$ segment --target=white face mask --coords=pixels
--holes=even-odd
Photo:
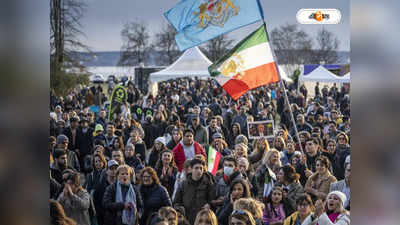
[[[234,171],[233,167],[229,167],[225,166],[224,169],[224,173],[227,177],[228,176],[232,175]]]

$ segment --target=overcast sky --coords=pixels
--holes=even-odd
[[[175,0],[116,0],[112,1],[108,0],[86,0],[88,7],[85,15],[82,19],[83,31],[87,36],[80,39],[89,46],[94,51],[117,51],[121,49],[122,41],[120,33],[125,23],[132,21],[141,21],[145,23],[149,29],[151,36],[158,32],[166,22],[162,14],[175,5],[179,1]],[[324,25],[324,28],[335,33],[340,41],[339,50],[350,51],[350,7],[349,0],[260,0],[264,13],[264,19],[267,25],[267,29],[271,30],[276,27],[286,23],[297,23],[296,18],[297,11],[302,8],[335,8],[340,10],[342,15],[341,23],[336,25]],[[257,27],[260,23],[256,23],[239,29],[228,34],[229,37],[236,40],[235,43],[246,36]],[[321,25],[299,25],[313,37],[321,26]]]

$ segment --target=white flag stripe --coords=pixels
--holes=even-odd
[[[240,68],[239,71],[244,71],[264,65],[269,63],[274,62],[269,43],[268,42],[264,42],[264,43],[259,44],[243,50],[237,53],[237,55],[233,55],[225,61],[229,62],[230,60],[234,60],[239,56],[243,61],[243,63]],[[224,76],[222,74],[214,78],[220,83],[221,86],[225,84],[228,80],[232,78],[234,75],[230,76]],[[223,67],[219,67],[217,71],[222,71]]]

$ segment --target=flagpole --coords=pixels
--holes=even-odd
[[[268,39],[269,44],[271,49],[272,55],[275,62],[275,66],[279,77],[280,79],[280,84],[283,88],[284,96],[286,104],[287,103],[291,117],[291,118],[295,132],[296,137],[300,147],[301,152],[304,153],[302,145],[300,141],[298,132],[296,124],[294,118],[293,114],[288,97],[287,95],[285,86],[279,70],[278,63],[275,53],[274,48],[273,50],[272,42],[269,38],[268,30],[267,30],[265,21],[262,22],[264,22],[264,26]]]

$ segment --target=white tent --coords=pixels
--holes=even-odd
[[[349,83],[350,81],[350,76],[349,74],[342,77],[336,75],[331,72],[322,66],[317,67],[317,68],[307,75],[301,74],[299,78],[299,82],[302,82],[305,86],[308,91],[308,97],[314,97],[315,93],[314,91],[315,83],[315,82],[319,82],[320,84],[320,88],[324,87],[322,86],[326,86],[329,88],[335,84],[336,83],[342,84],[345,83]],[[298,88],[301,87],[299,83]]]
[[[196,76],[200,78],[208,78],[209,76],[208,68],[212,63],[196,46],[187,50],[172,64],[163,70],[156,72],[150,74],[150,82],[152,83],[159,82],[171,79],[183,77],[192,77]]]
[[[345,79],[340,78],[342,77],[337,76],[322,66],[320,66],[314,70],[310,73],[306,75],[302,74],[299,78],[299,81],[303,81],[303,82],[307,81],[316,82],[337,83],[344,83],[345,81]]]
[[[350,83],[350,72],[349,72],[342,77],[341,78],[343,81],[343,83]]]
[[[209,78],[210,76],[208,71],[208,67],[213,63],[196,47],[194,47],[187,50],[172,64],[163,70],[156,72],[150,74],[150,82],[152,83],[159,82],[171,79],[183,77],[192,77],[196,76],[200,78]],[[282,66],[278,66],[282,79],[290,82],[292,81],[287,75],[285,71]]]

